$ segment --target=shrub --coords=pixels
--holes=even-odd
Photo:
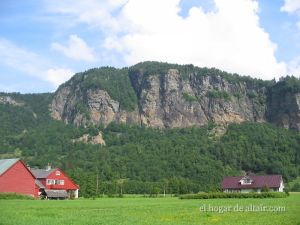
[[[13,193],[0,193],[0,199],[7,199],[5,200],[13,199],[17,199],[30,200],[34,200],[34,198],[30,196],[26,195],[24,195]]]
[[[211,98],[222,99],[227,100],[227,101],[231,100],[231,95],[227,92],[225,91],[211,90],[212,91],[208,91],[206,96]]]
[[[192,194],[182,195],[178,198],[183,199],[206,199],[225,198],[283,198],[289,196],[285,193],[279,192],[265,192],[259,193],[255,192],[245,193],[233,192],[235,193],[216,192],[212,192],[210,193],[204,193]]]
[[[300,183],[296,183],[291,187],[291,191],[298,192],[300,192]]]
[[[182,96],[184,100],[188,102],[192,102],[197,101],[197,98],[196,97],[191,95],[187,93],[183,93]]]
[[[263,186],[261,190],[261,192],[269,192],[270,191],[269,187],[265,186]]]

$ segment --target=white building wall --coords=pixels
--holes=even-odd
[[[283,192],[284,190],[284,186],[283,181],[281,181],[280,186],[278,190],[279,192]]]
[[[241,189],[241,193],[248,193],[253,191],[255,189]]]
[[[74,192],[74,196],[76,200],[77,199],[79,195],[78,192],[79,194],[79,190],[77,188]]]

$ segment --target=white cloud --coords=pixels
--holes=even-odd
[[[300,77],[300,56],[299,56],[288,63],[288,73],[289,75],[293,75],[299,77]]]
[[[69,79],[70,79],[71,76],[74,75],[74,72],[68,69],[63,69],[60,68],[56,69],[51,69],[47,70],[47,76],[46,76],[48,81],[49,81],[55,85],[55,87],[57,87],[64,82]]]
[[[150,1],[146,0],[129,0],[123,9],[119,18],[123,23],[126,22],[127,26],[123,26],[126,33],[122,36],[114,34],[108,36],[104,46],[109,49],[117,50],[123,54],[127,63],[131,65],[140,61],[151,60],[166,61],[170,62],[188,64],[192,63],[199,66],[216,67],[231,72],[255,76],[265,79],[270,79],[284,75],[286,72],[286,65],[282,62],[278,62],[275,56],[276,44],[271,41],[269,35],[260,27],[258,13],[258,5],[257,1],[249,0],[214,0],[216,8],[213,12],[204,12],[201,7],[192,7],[187,18],[183,18],[178,15],[180,10],[179,6],[180,0],[154,0]]]
[[[88,46],[85,41],[80,38],[76,35],[70,35],[69,38],[67,46],[64,46],[56,42],[51,44],[51,48],[53,49],[72,59],[79,60],[81,60],[91,62],[96,61],[96,57],[93,49]]]
[[[36,54],[25,49],[19,47],[15,45],[11,42],[5,39],[0,39],[0,53],[1,63],[14,68],[18,70],[32,75],[39,76],[39,75],[41,71],[36,66],[37,64],[41,65],[45,65],[46,63]]]
[[[53,69],[51,64],[45,59],[39,55],[35,53],[22,48],[17,46],[11,42],[5,39],[0,39],[0,56],[1,60],[0,63],[22,72],[27,75],[38,78],[38,79],[50,82],[53,86],[55,88],[60,84],[69,79],[73,73],[70,69],[57,68]]]
[[[279,62],[275,56],[277,45],[271,41],[268,33],[260,26],[258,12],[259,8],[257,0],[214,0],[215,9],[211,12],[206,12],[200,7],[194,7],[190,9],[188,17],[183,18],[179,15],[180,9],[180,0],[101,0],[74,1],[46,0],[48,11],[61,15],[66,19],[65,23],[84,23],[93,28],[97,28],[104,36],[103,47],[106,54],[121,55],[127,64],[131,65],[141,61],[154,60],[185,64],[192,63],[199,66],[216,67],[224,70],[266,79],[283,76],[287,73],[287,65],[283,62]],[[70,46],[64,47],[59,44],[52,46],[65,53],[70,50]]]
[[[299,30],[300,30],[300,1],[298,0],[285,0],[284,3],[285,4],[281,7],[281,11],[289,13],[289,14],[297,16],[298,20],[297,24],[296,24]],[[296,76],[300,76],[300,55],[289,62],[288,63],[288,74],[291,74]]]
[[[127,2],[127,0],[87,0],[83,1],[63,0],[65,1],[57,0],[44,0],[46,11],[59,16],[65,16],[64,19],[59,21],[60,23],[64,22],[68,25],[72,24],[75,25],[79,23],[86,23],[92,27],[101,27],[102,31],[109,30],[120,30],[119,21],[112,15],[114,11]]]
[[[284,4],[281,8],[281,11],[284,11],[290,13],[298,13],[296,12],[300,13],[300,1],[298,0],[285,0]]]

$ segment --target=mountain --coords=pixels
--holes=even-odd
[[[178,194],[218,189],[220,181],[226,175],[241,175],[245,170],[260,174],[282,174],[286,182],[292,180],[300,176],[300,148],[299,113],[300,81],[293,77],[286,77],[277,82],[273,81],[264,81],[227,73],[216,69],[199,68],[191,65],[181,65],[152,62],[144,62],[128,68],[119,69],[108,67],[93,69],[77,74],[60,86],[55,93],[35,94],[0,93],[0,158],[9,158],[18,157],[23,159],[32,167],[41,168],[49,163],[66,171],[80,186],[82,196],[94,196],[103,193],[108,194],[127,193],[153,194],[164,192]]]
[[[113,122],[141,125],[160,128],[168,128],[198,126],[206,125],[210,122],[217,124],[223,124],[238,123],[246,121],[261,122],[269,122],[289,129],[300,130],[300,101],[299,82],[296,78],[288,77],[279,82],[259,80],[227,73],[216,69],[199,68],[192,65],[181,65],[152,62],[144,62],[129,68],[117,69],[109,67],[89,70],[83,73],[76,74],[71,80],[59,87],[55,94],[50,108],[53,118],[78,126],[99,125],[107,125]]]

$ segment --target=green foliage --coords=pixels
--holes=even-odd
[[[300,192],[300,183],[294,183],[292,187],[291,186],[291,191],[296,192]]]
[[[261,192],[270,192],[270,191],[269,187],[265,186],[263,186],[261,190]]]
[[[300,150],[299,141],[300,141],[298,133],[285,130],[269,124],[255,123],[247,122],[240,125],[234,124],[229,125],[228,129],[225,135],[221,138],[219,143],[215,146],[217,158],[223,161],[224,163],[233,167],[238,167],[246,171],[252,171],[256,173],[275,174],[282,174],[286,180],[290,180],[296,177],[299,172],[300,158],[298,157]],[[294,165],[292,166],[286,166],[288,165]]]
[[[247,123],[229,125],[226,133],[218,138],[211,137],[210,133],[214,126],[210,124],[201,128],[181,128],[164,130],[112,123],[107,128],[92,126],[85,128],[78,128],[71,125],[67,125],[60,121],[54,121],[45,116],[43,122],[38,122],[39,113],[37,118],[33,116],[31,107],[26,108],[5,105],[1,108],[2,126],[6,128],[0,137],[0,158],[22,157],[31,167],[43,168],[49,161],[52,165],[64,169],[80,186],[80,195],[87,197],[107,195],[117,196],[121,194],[141,194],[149,196],[155,196],[159,193],[175,194],[196,193],[200,191],[206,191],[217,190],[224,176],[233,175],[239,175],[241,170],[265,174],[282,174],[285,180],[291,180],[299,175],[299,165],[300,139],[299,134],[267,124]],[[107,146],[94,145],[74,142],[72,140],[87,134],[93,135],[97,133],[101,131]],[[96,184],[98,173],[98,189]],[[120,179],[125,181],[120,184]],[[19,121],[16,125],[14,121]]]
[[[254,92],[248,92],[247,95],[250,99],[253,99],[257,97],[257,94]]]
[[[245,193],[234,192],[232,193],[220,192],[217,192],[213,193],[207,193],[189,194],[180,196],[180,199],[209,199],[228,198],[283,198],[287,197],[287,194],[282,192],[267,192],[259,193],[255,192]]]
[[[297,78],[293,76],[286,76],[288,77],[281,78],[280,81],[275,84],[271,89],[272,93],[276,95],[280,95],[284,93],[290,92],[291,93],[296,93],[300,92],[300,80]]]
[[[285,189],[287,189],[293,192],[300,192],[300,177],[297,177],[297,178],[291,181],[286,185],[284,186],[286,186]]]
[[[197,101],[197,98],[196,97],[191,95],[187,93],[183,93],[182,96],[185,101],[189,102],[193,102]]]
[[[239,83],[246,83],[250,88],[257,87],[268,87],[272,86],[275,82],[274,80],[270,81],[265,81],[260,79],[256,79],[249,76],[241,76],[237,74],[233,74],[214,68],[209,68],[205,67],[201,68],[190,64],[184,65],[164,63],[162,62],[147,61],[145,62],[139,63],[129,68],[129,73],[132,77],[133,75],[141,73],[145,76],[154,75],[159,75],[166,74],[169,69],[177,69],[184,80],[189,79],[191,75],[195,75],[197,77],[214,77],[212,78],[222,77],[230,83],[234,84]]]
[[[121,69],[117,69],[112,67],[103,67],[101,68],[97,68],[91,69],[85,72],[77,74],[68,82],[63,85],[71,85],[74,89],[78,84],[82,92],[83,91],[99,89],[107,91],[110,96],[115,100],[119,102],[122,109],[129,111],[133,111],[137,106],[137,98],[133,88],[130,81],[128,74],[128,68]],[[82,108],[79,110],[83,110]]]
[[[14,193],[0,193],[0,200],[10,200],[14,199],[25,200],[34,200],[34,198],[30,196],[26,195],[22,195]]]
[[[224,91],[212,90],[207,92],[207,96],[211,98],[222,99],[227,100],[227,101],[231,100],[231,96],[228,92]]]

